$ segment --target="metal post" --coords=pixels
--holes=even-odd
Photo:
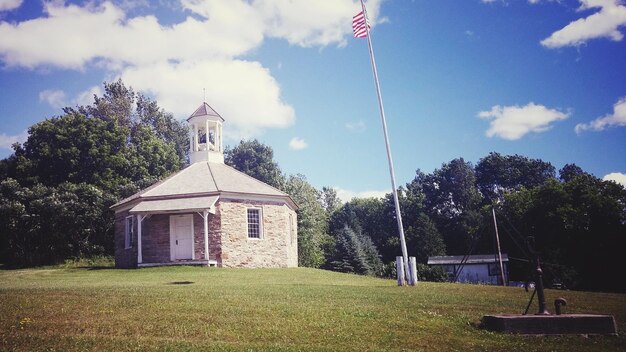
[[[542,274],[542,270],[540,265],[540,261],[537,255],[535,259],[536,261],[536,287],[538,302],[539,309],[537,315],[547,315],[551,314],[547,310],[545,301],[544,288]]]
[[[362,10],[364,15],[365,25],[367,35],[368,45],[371,62],[375,83],[381,120],[382,124],[388,161],[390,175],[397,222],[401,245],[402,255],[404,263],[405,272],[409,273],[409,263],[400,209],[395,178],[395,174],[394,170],[390,144],[389,144],[386,120],[378,76],[369,29],[367,12],[363,0],[361,0]]]
[[[396,264],[397,278],[398,286],[402,286],[406,283],[405,277],[405,273],[404,269],[405,267],[403,261],[403,257],[401,256],[397,256],[396,259]]]
[[[501,275],[502,285],[505,286],[507,285],[503,268],[503,264],[501,250],[499,238],[498,229],[495,212],[495,208],[496,207],[492,206],[492,212],[495,230],[495,232],[497,247],[498,256],[500,271]]]
[[[410,270],[409,275],[409,285],[414,286],[416,285],[418,281],[417,276],[417,267],[416,258],[414,257],[409,257],[409,266]]]

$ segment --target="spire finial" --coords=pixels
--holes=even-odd
[[[207,89],[203,88],[203,102],[206,103],[206,90]]]

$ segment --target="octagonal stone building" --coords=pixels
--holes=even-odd
[[[297,239],[297,206],[289,195],[277,189],[224,164],[222,129],[224,119],[205,102],[188,119],[190,147],[190,166],[157,183],[111,206],[115,213],[115,262],[117,268],[129,268],[150,266],[194,264],[225,267],[296,267],[298,262]]]

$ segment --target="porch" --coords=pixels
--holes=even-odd
[[[171,266],[200,266],[217,267],[217,260],[178,260],[180,261],[171,262],[149,263],[138,263],[138,267],[142,268],[143,267],[148,267]]]
[[[217,266],[219,259],[215,252],[219,247],[210,234],[210,217],[216,213],[215,205],[219,196],[203,196],[178,199],[163,199],[145,200],[139,203],[129,211],[133,219],[136,234],[135,238],[137,267],[188,265]]]

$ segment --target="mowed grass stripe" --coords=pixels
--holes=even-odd
[[[421,283],[416,287],[397,287],[394,281],[303,268],[293,269],[229,269],[190,267],[164,267],[128,270],[76,268],[60,269],[0,270],[0,350],[197,350],[343,350],[347,351],[412,350],[472,350],[579,351],[594,350],[617,351],[626,349],[626,340],[622,337],[535,337],[495,334],[477,328],[480,318],[485,314],[521,312],[530,296],[523,289],[473,285]],[[626,295],[547,290],[548,303],[561,295],[568,300],[567,312],[607,313],[616,315],[619,330],[624,332],[626,315]]]

